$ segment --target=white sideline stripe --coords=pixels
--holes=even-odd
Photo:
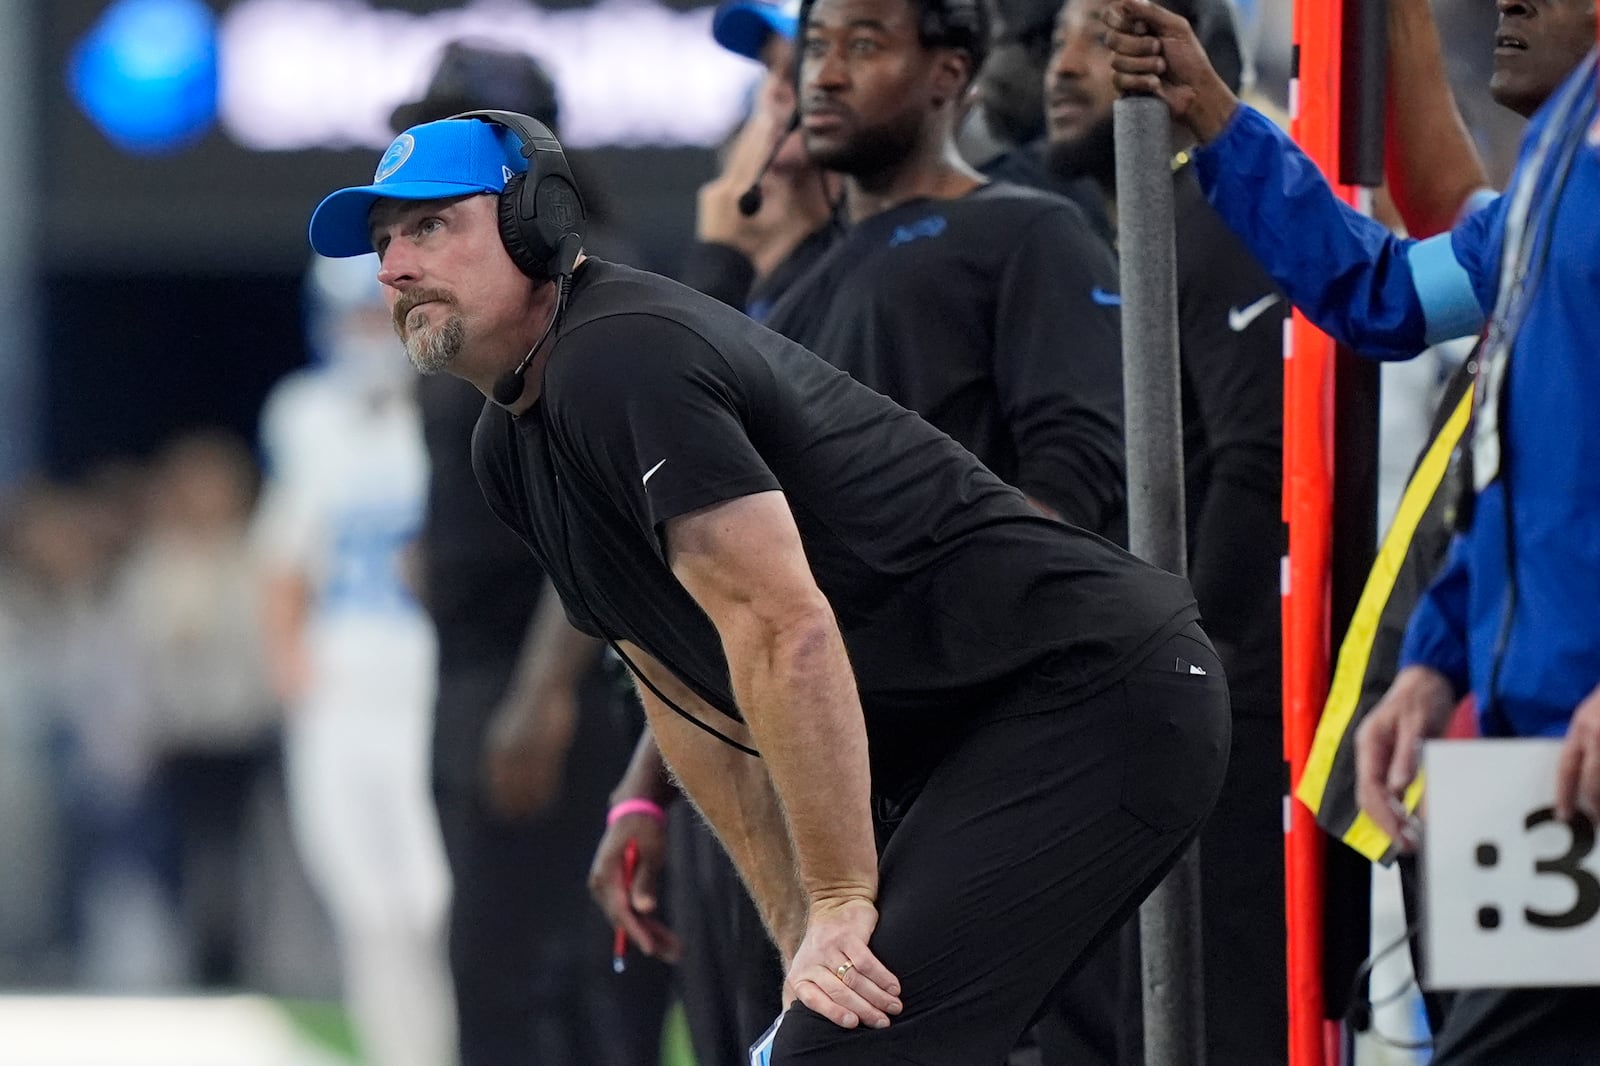
[[[350,1066],[343,1058],[305,1041],[283,1009],[266,996],[251,995],[204,997],[134,997],[67,995],[0,995],[0,1066]]]

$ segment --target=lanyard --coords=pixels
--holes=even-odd
[[[1524,166],[1519,168],[1504,223],[1499,287],[1495,307],[1478,360],[1471,442],[1474,489],[1481,492],[1500,473],[1502,454],[1499,423],[1502,412],[1505,377],[1509,359],[1541,277],[1565,180],[1570,171],[1588,116],[1596,110],[1593,51],[1582,65],[1583,75],[1574,75],[1551,104],[1552,112]],[[1547,166],[1554,151],[1554,164]]]

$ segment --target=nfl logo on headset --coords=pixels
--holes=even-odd
[[[556,186],[551,190],[550,203],[553,220],[557,226],[564,230],[572,229],[578,220],[578,210],[571,191],[565,186]]]

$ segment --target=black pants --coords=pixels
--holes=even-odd
[[[1199,837],[1206,1062],[1228,1066],[1283,1066],[1288,1062],[1285,876],[1282,846],[1283,763],[1281,721],[1249,714],[1233,720],[1231,756],[1220,796]],[[1141,969],[1136,915],[1121,932],[1097,949],[1034,1030],[1044,1066],[1139,1066],[1144,1062]]]
[[[1443,1027],[1435,1039],[1434,1066],[1589,1066],[1600,1063],[1600,988],[1565,988],[1489,989],[1458,992],[1453,996]]]
[[[622,772],[643,717],[623,718],[612,690],[599,681],[586,688],[560,795],[539,817],[508,822],[487,808],[480,783],[436,779],[435,792],[442,835],[454,883],[449,928],[449,958],[457,1002],[461,1066],[633,1066],[656,1062],[667,990],[667,967],[632,953],[624,975],[611,972],[611,930],[588,896],[585,880],[594,849],[603,830],[607,790]],[[448,700],[498,698],[499,686],[443,686],[438,714],[463,713]]]
[[[1091,698],[1057,710],[987,721],[972,730],[937,766],[886,844],[880,863],[879,922],[871,942],[874,952],[900,979],[905,1010],[886,1030],[842,1029],[804,1007],[792,1008],[779,1030],[772,1060],[775,1066],[997,1066],[1087,951],[1116,930],[1171,867],[1210,811],[1221,785],[1229,744],[1229,709],[1223,668],[1198,626],[1190,626],[1152,653],[1122,681]]]

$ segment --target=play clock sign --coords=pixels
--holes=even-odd
[[[1432,741],[1425,748],[1426,797],[1422,857],[1425,905],[1423,931],[1426,987],[1443,989],[1600,984],[1600,862],[1594,822],[1580,813],[1569,823],[1558,818],[1552,806],[1560,741],[1551,740]]]

